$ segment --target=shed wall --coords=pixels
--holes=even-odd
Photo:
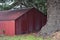
[[[31,10],[20,17],[16,20],[16,30],[15,30],[17,35],[20,34],[29,33],[33,32],[37,32],[41,30],[39,29],[43,28],[41,27],[45,25],[47,17],[45,16],[41,13],[34,9]]]
[[[13,21],[0,21],[0,34],[8,35],[13,36],[11,35],[15,35],[15,22]]]

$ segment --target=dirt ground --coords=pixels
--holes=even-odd
[[[51,40],[60,40],[60,31],[54,33],[50,36]]]
[[[45,37],[46,38],[44,39],[49,38],[52,40],[60,40],[60,31],[58,31],[54,33],[49,36]],[[33,34],[36,36],[36,35],[39,36],[37,34]]]

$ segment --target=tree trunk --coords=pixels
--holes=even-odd
[[[41,33],[43,35],[49,35],[55,32],[60,30],[60,0],[47,0],[47,22],[45,26],[43,27],[42,28],[40,32],[38,33]]]

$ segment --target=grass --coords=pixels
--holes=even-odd
[[[0,37],[0,40],[50,40],[50,38],[45,39],[42,37],[37,37],[32,35],[29,35],[25,36],[6,36]]]

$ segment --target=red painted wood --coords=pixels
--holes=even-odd
[[[15,24],[14,24],[14,21],[0,21],[0,31],[2,31],[1,33],[6,35],[11,35],[12,36],[12,35],[15,35]],[[4,31],[4,32],[3,31]]]
[[[27,25],[26,16],[27,15],[22,16],[21,25],[21,27],[22,33],[26,33],[27,29]]]
[[[41,29],[44,24],[45,26],[46,20],[47,17],[42,14],[43,13],[36,11],[38,10],[32,9],[33,10],[26,13],[20,17],[16,20],[16,33],[17,35],[20,34],[30,33],[33,32],[31,33],[36,32],[40,31],[40,29]]]
[[[21,32],[21,19],[23,18],[19,17],[21,18],[17,18],[19,19],[15,21],[15,34],[18,35],[16,34],[21,34],[22,30]]]
[[[3,14],[0,14],[0,20],[2,20],[0,21],[0,34],[11,35],[12,36],[12,35],[20,35],[20,34],[25,34],[25,33],[33,33],[33,32],[37,32],[40,31],[42,27],[46,24],[46,21],[47,21],[47,16],[42,14],[42,12],[39,12],[37,9],[33,8],[32,9],[29,9],[29,10],[27,9],[27,10],[24,9],[24,10],[17,10],[17,11],[15,10],[15,11],[10,11],[6,13],[5,11],[5,14],[4,14],[4,12],[0,12],[3,13]],[[4,32],[1,32],[1,30],[4,30]],[[11,14],[8,14],[8,13],[11,13]],[[9,16],[6,16],[6,14]],[[1,15],[3,15],[3,16],[1,16]],[[10,16],[12,17],[10,18]],[[1,17],[3,17],[2,19]],[[5,15],[5,17],[4,16]],[[3,14],[4,14],[4,15]],[[14,14],[14,15],[13,15]],[[12,15],[12,16],[11,15]],[[4,19],[3,19],[4,18]]]

